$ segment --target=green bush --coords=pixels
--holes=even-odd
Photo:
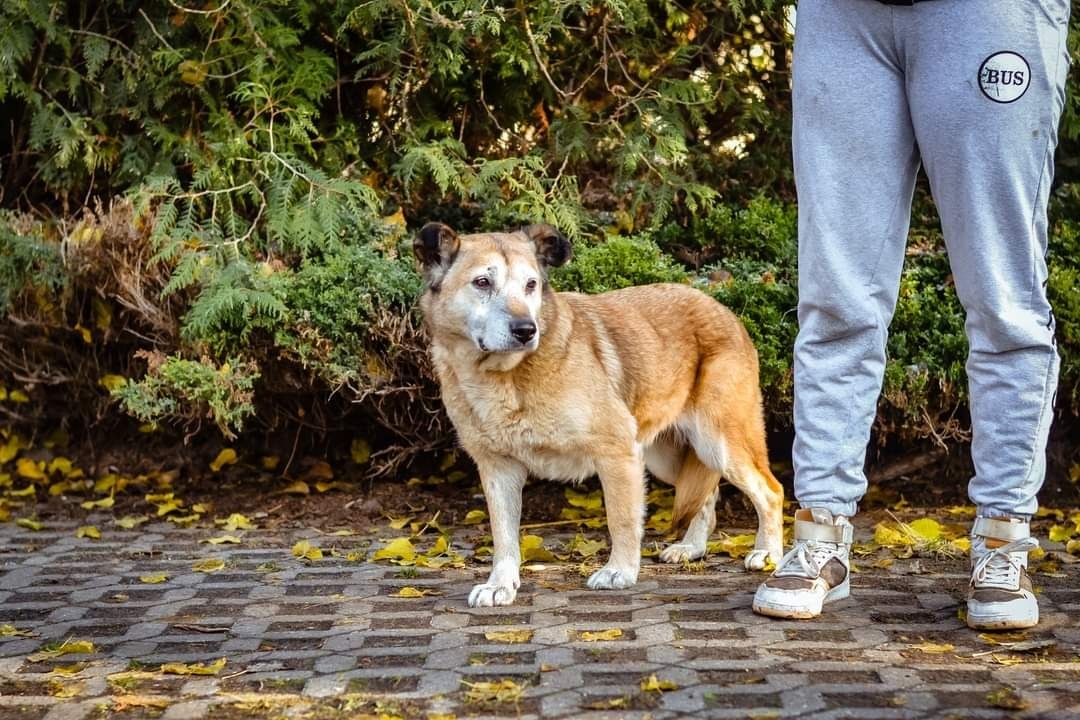
[[[450,442],[413,305],[420,285],[407,246],[412,233],[427,220],[442,220],[465,232],[551,221],[575,240],[574,262],[552,274],[556,287],[594,292],[646,282],[692,282],[740,314],[759,348],[768,417],[774,429],[790,423],[792,346],[797,328],[796,214],[790,165],[789,6],[781,1],[513,3],[472,0],[230,0],[221,3],[11,0],[0,6],[0,106],[12,129],[9,150],[0,160],[0,343],[20,353],[0,353],[0,387],[24,387],[35,409],[0,407],[12,422],[90,426],[120,422],[100,380],[113,374],[131,379],[117,394],[124,409],[142,420],[193,428],[208,419],[224,433],[306,429],[305,440],[362,427],[405,456]],[[921,252],[909,258],[893,328],[879,428],[890,438],[922,437],[948,429],[964,399],[962,315],[951,290],[938,232],[920,209],[915,221]],[[1057,309],[1063,365],[1060,393],[1072,414],[1080,412],[1080,302],[1077,298],[1080,116],[1075,72],[1061,129],[1049,290]],[[1069,47],[1080,53],[1076,10]]]

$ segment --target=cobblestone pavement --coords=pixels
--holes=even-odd
[[[75,538],[75,524],[34,532],[0,524],[0,627],[13,626],[0,640],[0,717],[56,720],[105,717],[220,718],[271,717],[474,717],[854,717],[877,718],[972,717],[1080,717],[1080,591],[1076,564],[1040,581],[1044,625],[1022,637],[1001,638],[1021,645],[994,645],[964,627],[957,614],[966,578],[962,561],[896,560],[889,569],[866,569],[853,577],[853,595],[816,622],[782,622],[754,616],[748,608],[759,575],[748,574],[732,559],[711,560],[699,568],[669,568],[647,563],[637,588],[618,592],[588,592],[576,564],[528,570],[515,607],[469,610],[465,601],[471,585],[486,575],[483,568],[417,570],[347,558],[350,548],[369,553],[371,538],[318,535],[310,530],[247,533],[241,546],[199,544],[213,533],[160,523],[94,540]],[[215,676],[163,674],[162,663],[212,663],[222,657],[227,663]],[[312,562],[295,558],[289,550],[301,537],[341,552]],[[93,653],[33,658],[34,653],[83,640],[93,642]],[[617,629],[623,634],[615,640],[585,640],[581,632]],[[194,562],[219,557],[225,566],[214,572],[193,572]],[[405,586],[436,593],[412,599],[391,596]],[[506,643],[505,630],[529,630]]]

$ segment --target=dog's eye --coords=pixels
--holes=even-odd
[[[472,281],[472,283],[476,288],[481,289],[487,289],[490,287],[491,283],[489,278],[485,276],[479,276]]]
[[[527,281],[525,287],[525,291],[531,293],[536,289],[537,285],[537,279],[531,279]]]

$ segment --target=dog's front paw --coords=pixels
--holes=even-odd
[[[633,586],[637,581],[638,569],[622,568],[606,565],[591,576],[586,583],[590,589],[624,589]]]
[[[663,549],[660,553],[659,557],[662,562],[676,564],[688,561],[697,560],[705,555],[705,547],[698,548],[691,544],[687,543],[675,543]]]
[[[511,605],[516,597],[516,588],[511,585],[503,585],[490,583],[476,584],[469,595],[468,602],[469,607],[486,607]]]
[[[748,553],[744,559],[744,567],[748,570],[758,571],[766,569],[772,559],[774,563],[779,559],[780,555],[772,552],[765,548],[755,548]]]

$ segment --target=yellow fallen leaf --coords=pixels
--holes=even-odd
[[[469,510],[462,521],[462,524],[469,525],[482,523],[488,518],[487,513],[483,510],[479,509]]]
[[[606,630],[594,631],[580,631],[578,637],[580,640],[589,642],[604,641],[613,641],[623,636],[623,631],[619,628],[611,628]]]
[[[256,529],[257,526],[253,523],[245,515],[238,513],[232,513],[224,520],[215,520],[216,524],[222,525],[224,530],[230,532],[238,530],[245,530]]]
[[[31,637],[35,634],[26,630],[21,630],[10,624],[2,624],[0,627],[0,637]]]
[[[155,696],[148,696],[133,694],[122,694],[120,695],[114,695],[110,697],[111,705],[110,710],[115,713],[122,713],[129,709],[164,709],[168,707],[170,702],[167,698]]]
[[[237,544],[241,543],[241,538],[234,535],[227,535],[224,535],[201,540],[199,542],[213,545],[230,544]]]
[[[147,584],[158,584],[166,582],[168,577],[165,573],[159,573],[158,574],[144,575],[139,577],[140,582]]]
[[[107,330],[111,326],[112,320],[112,309],[106,302],[96,296],[91,299],[91,308],[94,316],[95,324],[100,330]]]
[[[358,465],[363,465],[370,459],[371,451],[370,446],[367,441],[361,438],[355,438],[350,445],[350,455],[354,463]]]
[[[147,515],[137,516],[128,515],[115,520],[115,524],[124,529],[130,530],[148,521],[149,519]]]
[[[542,537],[535,535],[525,535],[521,537],[520,548],[522,562],[554,562],[558,560],[552,553],[543,546],[544,542]]]
[[[570,505],[584,510],[595,511],[599,511],[603,506],[603,502],[602,491],[598,490],[591,493],[582,493],[568,487],[565,490],[565,496]]]
[[[38,520],[30,518],[20,518],[16,521],[16,525],[32,530],[37,531],[44,529],[44,525]]]
[[[310,495],[310,488],[306,482],[302,480],[297,480],[278,491],[279,494]]]
[[[954,645],[946,643],[923,642],[923,643],[912,645],[912,649],[925,653],[932,654],[941,654],[955,651]]]
[[[201,515],[195,513],[193,514],[181,516],[177,515],[170,516],[166,519],[170,522],[182,527],[186,527],[192,525],[200,519]]]
[[[25,497],[36,496],[36,486],[32,485],[16,490],[11,490],[6,493],[8,497],[16,498]]]
[[[70,639],[55,647],[47,646],[39,652],[29,655],[26,659],[31,662],[40,662],[65,655],[74,654],[92,654],[96,652],[95,645],[89,641],[70,640]]]
[[[971,548],[970,538],[965,536],[966,537],[961,537],[950,540],[949,543],[953,548],[961,553],[969,553]]]
[[[58,473],[66,477],[73,473],[73,468],[72,461],[66,457],[56,456],[49,464],[47,470],[48,474],[52,475]]]
[[[21,404],[29,402],[29,396],[21,390],[16,389],[10,391],[7,398],[12,402]]]
[[[91,331],[80,324],[76,324],[74,328],[78,333],[79,331],[81,337],[86,344],[92,344],[92,338]]]
[[[735,559],[740,559],[745,557],[754,547],[756,540],[756,534],[750,533],[751,534],[731,535],[722,537],[718,540],[706,544],[708,553],[721,553],[726,554]]]
[[[276,455],[270,455],[268,456],[263,456],[260,461],[263,469],[269,471],[273,471],[278,465],[281,459]]]
[[[1069,541],[1066,545],[1066,552],[1071,555],[1080,555],[1080,540],[1075,539]]]
[[[517,643],[525,643],[530,641],[534,634],[532,630],[524,629],[519,630],[495,631],[485,632],[485,638],[490,641],[510,644]]]
[[[208,665],[197,663],[188,664],[182,663],[166,663],[161,665],[160,672],[164,674],[191,675],[218,675],[227,663],[224,657]]]
[[[214,460],[210,463],[210,467],[213,472],[219,472],[225,466],[237,463],[237,454],[235,450],[231,448],[225,448],[220,451]]]
[[[1068,526],[1058,525],[1055,524],[1051,527],[1048,535],[1050,540],[1054,542],[1065,542],[1072,538],[1077,533],[1077,529],[1075,525]]]
[[[411,540],[407,537],[399,537],[388,542],[385,546],[374,553],[372,557],[373,560],[381,560],[385,559],[394,560],[400,560],[408,562],[415,560],[416,552]]]
[[[320,460],[311,466],[304,475],[305,480],[319,480],[328,481],[333,479],[334,475],[333,471],[330,465],[325,461]]]
[[[884,522],[875,525],[874,542],[879,545],[886,547],[900,547],[914,545],[915,541],[911,536],[899,529]]]
[[[44,471],[45,461],[35,461],[29,458],[23,457],[16,460],[16,471],[18,475],[24,478],[34,480],[41,480],[46,478]]]
[[[586,539],[583,535],[579,534],[570,542],[568,549],[583,558],[589,558],[595,555],[599,552],[607,548],[607,542],[601,539],[592,540]]]
[[[414,516],[408,516],[400,518],[393,518],[392,516],[388,516],[389,520],[389,527],[396,530],[400,530],[412,520]]]
[[[661,692],[670,691],[678,689],[678,685],[672,681],[658,679],[654,673],[649,676],[641,680],[640,685],[641,690],[647,692]]]
[[[99,379],[99,384],[110,392],[114,392],[123,387],[127,384],[127,380],[125,377],[115,374],[106,374]]]
[[[943,530],[941,524],[933,518],[919,518],[906,525],[916,537],[925,542],[934,542],[942,539]]]
[[[84,509],[90,510],[95,509],[107,509],[114,506],[114,497],[106,497],[98,500],[90,500],[80,503],[80,506]]]
[[[518,703],[524,694],[525,686],[516,683],[510,679],[504,679],[497,682],[484,681],[472,683],[463,680],[464,685],[468,688],[465,695],[466,702],[470,704],[486,705],[491,704]]]
[[[96,526],[90,525],[79,526],[74,535],[78,538],[100,539],[101,535],[100,531]]]
[[[70,682],[64,682],[58,679],[51,679],[48,685],[48,691],[51,696],[62,699],[67,699],[75,697],[82,693],[85,689],[85,683],[80,681]]]
[[[225,561],[219,558],[209,558],[207,559],[199,560],[192,565],[192,570],[198,572],[210,573],[218,571],[225,567]]]
[[[398,592],[390,594],[389,597],[407,598],[411,599],[416,598],[422,598],[431,595],[437,595],[442,593],[434,589],[420,589],[410,586],[401,587]]]
[[[56,665],[52,666],[51,672],[61,675],[66,675],[68,676],[77,674],[88,667],[91,664],[84,662],[78,662],[70,665]]]
[[[315,561],[323,558],[323,552],[319,547],[312,545],[308,540],[301,540],[294,544],[291,551],[294,557]]]

